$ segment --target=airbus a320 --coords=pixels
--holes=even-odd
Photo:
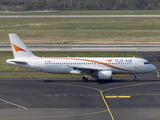
[[[134,79],[136,82],[139,78],[135,75],[137,74],[148,73],[156,70],[156,67],[147,60],[142,58],[128,57],[77,57],[39,57],[34,55],[23,42],[16,34],[9,34],[9,38],[11,43],[14,59],[9,59],[5,61],[8,63],[17,66],[34,70],[42,72],[57,74],[79,74],[83,75],[82,80],[85,82],[89,81],[88,80],[88,76],[97,77],[98,79],[105,80],[111,80],[113,74],[134,74]]]

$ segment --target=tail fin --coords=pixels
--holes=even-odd
[[[25,58],[36,57],[38,57],[34,55],[23,42],[18,36],[17,34],[9,34],[9,38],[11,43],[13,54],[15,59],[18,58]]]

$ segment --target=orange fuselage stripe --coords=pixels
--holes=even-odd
[[[78,60],[87,61],[101,64],[107,66],[117,69],[125,71],[130,71],[132,70],[128,70],[124,69],[111,65],[98,61],[86,59],[74,58],[48,58],[51,59],[65,59]],[[44,57],[44,59],[45,59],[45,58]]]
[[[121,68],[111,65],[104,63],[99,61],[86,59],[78,58],[35,58],[38,59],[62,59],[75,60],[79,60],[91,62],[97,63],[107,66],[117,69],[125,71],[129,71],[128,72],[133,70],[128,70]],[[25,60],[27,59],[23,59],[21,60]],[[30,57],[29,59],[31,59]],[[33,59],[34,59],[34,58],[33,57]]]

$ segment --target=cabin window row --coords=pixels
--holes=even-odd
[[[101,64],[101,63],[44,63],[48,65],[49,64],[49,65],[53,65],[53,64]],[[104,63],[104,64],[110,64],[110,65],[114,65],[114,64],[132,64],[132,63]],[[103,63],[102,64],[103,64]]]

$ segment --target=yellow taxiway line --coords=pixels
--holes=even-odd
[[[106,98],[131,98],[131,96],[106,96]]]

